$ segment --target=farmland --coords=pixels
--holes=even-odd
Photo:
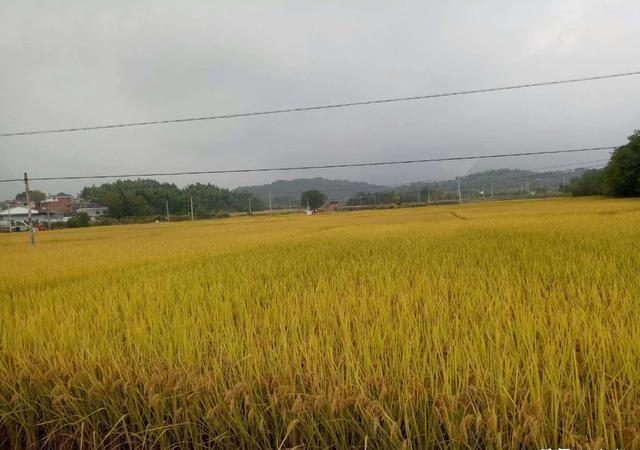
[[[558,199],[301,216],[239,217],[224,220],[103,227],[38,233],[36,248],[28,247],[26,234],[0,235],[0,448],[370,448],[543,448],[547,447],[640,448],[640,200]]]

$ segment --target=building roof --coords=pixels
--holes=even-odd
[[[54,197],[73,197],[72,195],[64,193],[65,192],[59,192],[59,193],[53,196]]]
[[[91,202],[82,208],[80,209],[89,209],[87,208],[94,209],[108,209],[108,207],[92,202]]]
[[[28,209],[24,207],[14,207],[12,208],[0,210],[0,215],[4,215],[8,216],[9,214],[14,215],[27,215],[28,213]],[[40,211],[33,209],[31,209],[31,214],[34,215],[38,215]]]

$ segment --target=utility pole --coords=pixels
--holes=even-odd
[[[8,210],[9,228],[9,233],[13,232],[12,231],[12,227],[11,210],[12,206],[10,204]]]
[[[51,230],[51,222],[49,209],[47,207],[47,215],[48,225],[48,229]]]
[[[462,203],[461,190],[460,182],[460,178],[458,176],[457,179],[457,183],[458,197],[459,203]]]
[[[493,189],[493,184],[491,184],[490,187],[490,194],[492,198],[494,196]]]
[[[249,215],[252,215],[251,202],[251,197],[249,197]]]
[[[191,221],[195,220],[194,219],[193,204],[193,199],[194,198],[190,197],[190,207]]]
[[[168,200],[165,200],[166,210],[166,221],[168,224],[170,220],[169,213],[169,209]]]
[[[565,192],[566,192],[566,179],[564,174],[563,173],[562,184],[562,191]]]
[[[28,224],[30,231],[30,239],[32,246],[35,246],[35,237],[34,230],[32,222],[30,199],[29,191],[28,178],[27,172],[24,172],[24,177],[25,191],[27,207],[28,217]]]
[[[271,214],[272,212],[272,195],[270,191],[269,193],[269,208]]]
[[[417,202],[420,203],[420,190],[418,190],[417,195]]]
[[[431,205],[430,191],[428,188],[427,193],[427,199],[428,205]]]

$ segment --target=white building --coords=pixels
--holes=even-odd
[[[16,223],[21,222],[26,222],[28,218],[28,214],[29,210],[25,207],[11,207],[11,208],[0,210],[0,227],[8,229],[10,224],[16,225]],[[38,222],[42,217],[38,210],[31,209],[31,216],[33,222]]]
[[[85,206],[81,207],[77,209],[76,213],[85,213],[93,220],[99,218],[104,217],[108,215],[108,207],[95,203],[89,203]]]

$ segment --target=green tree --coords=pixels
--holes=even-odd
[[[584,172],[581,177],[572,179],[568,188],[573,196],[584,196],[605,195],[605,171],[602,169],[592,169]]]
[[[220,212],[226,212],[232,209],[232,200],[233,195],[230,191],[211,184],[206,184],[196,183],[185,187],[183,191],[187,201],[193,200],[194,210],[194,214],[200,216],[207,216],[213,213]]]
[[[85,200],[94,201],[109,207],[110,215],[115,218],[134,216],[165,215],[165,201],[169,202],[171,214],[186,214],[188,210],[187,201],[184,194],[175,184],[165,183],[160,183],[154,180],[137,179],[139,180],[119,180],[112,183],[107,183],[97,186],[85,187],[80,196]]]
[[[160,183],[154,180],[144,179],[136,180],[121,180],[96,186],[85,187],[81,194],[82,199],[88,201],[94,201],[109,207],[109,215],[114,218],[150,216],[164,216],[166,212],[166,202],[168,202],[171,215],[187,215],[190,211],[190,200],[193,199],[194,213],[200,216],[207,216],[213,213],[235,211],[248,211],[250,199],[252,212],[265,209],[264,201],[245,191],[232,191],[210,184],[204,184],[198,183],[189,185],[182,189],[171,183]]]
[[[240,190],[242,191],[233,191],[231,196],[232,202],[231,207],[233,211],[238,211],[249,212],[249,205],[251,205],[251,212],[264,210],[266,209],[266,205],[265,201],[248,191]]]
[[[38,190],[29,190],[30,201],[38,202],[44,200],[46,197],[45,193],[42,192]],[[15,196],[15,200],[23,202],[26,202],[26,195],[25,191],[19,193]]]
[[[349,206],[395,204],[399,204],[403,202],[410,202],[416,199],[415,193],[398,193],[392,190],[382,191],[372,193],[368,192],[359,192],[347,200],[346,204]]]
[[[606,193],[610,195],[622,197],[635,197],[640,196],[640,130],[635,130],[634,134],[629,137],[629,143],[618,148],[614,151],[605,169],[604,182]]]
[[[316,209],[322,207],[326,200],[326,195],[318,190],[308,190],[303,193],[301,197],[301,205],[304,207],[308,207],[312,209]]]
[[[68,221],[67,223],[70,228],[86,227],[89,226],[90,220],[90,219],[87,213],[83,212],[82,212],[72,216]]]

